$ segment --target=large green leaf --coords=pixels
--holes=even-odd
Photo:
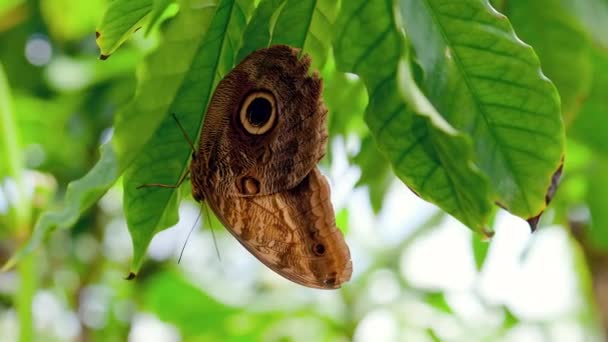
[[[395,14],[391,1],[372,1],[361,0],[344,2],[335,30],[336,34],[334,45],[338,69],[358,74],[365,83],[370,97],[365,119],[378,146],[391,163],[396,175],[423,198],[436,204],[476,231],[484,231],[492,208],[492,198],[487,181],[474,165],[471,141],[451,127],[436,111],[420,91],[413,81],[401,30],[394,21]]]
[[[272,45],[283,44],[301,48],[312,57],[313,68],[320,68],[325,64],[331,43],[332,26],[338,11],[338,2],[333,0],[262,0],[255,12],[254,16],[244,32],[244,44],[238,55],[238,61],[254,50]]]
[[[338,1],[332,0],[287,0],[278,17],[274,26],[273,32],[270,45],[283,44],[301,48],[307,53],[311,55],[313,68],[321,68],[325,63],[331,42],[333,23],[337,14],[338,5]]]
[[[562,5],[563,0],[538,0],[534,1],[520,0],[510,0],[504,10],[514,27],[518,35],[527,43],[531,44],[541,60],[543,70],[550,79],[554,82],[561,96],[563,116],[566,122],[571,121],[578,111],[583,98],[587,96],[591,82],[590,39],[584,29],[575,16]]]
[[[282,8],[285,4],[287,0],[262,0],[256,9],[243,34],[243,42],[237,57],[237,62],[243,59],[252,52],[260,48],[267,47],[270,43],[272,34],[276,20],[276,15]]]
[[[101,146],[101,157],[95,166],[82,178],[72,182],[68,186],[64,201],[66,205],[61,209],[45,213],[37,222],[32,236],[28,242],[2,269],[12,267],[17,260],[37,246],[52,229],[70,227],[76,222],[82,212],[89,208],[111,187],[153,136],[162,121],[166,118],[177,92],[183,83],[190,64],[208,24],[208,19],[215,9],[211,7],[199,8],[194,0],[183,0],[181,4],[183,9],[167,27],[163,43],[156,52],[149,56],[138,70],[138,84],[136,96],[130,104],[115,117],[114,132],[111,142]]]
[[[152,11],[154,0],[116,0],[110,3],[97,29],[97,43],[101,51],[101,58],[104,59],[108,57],[137,30],[142,26],[148,15]]]
[[[542,74],[539,61],[533,50],[516,37],[507,18],[497,12],[486,2],[475,0],[452,1],[446,0],[400,0],[400,8],[405,28],[416,51],[416,55],[425,74],[421,86],[435,108],[455,127],[465,132],[474,139],[475,162],[489,178],[497,194],[497,202],[512,213],[523,218],[535,217],[543,211],[547,205],[545,197],[552,182],[552,178],[560,164],[564,148],[564,129],[561,117],[559,96],[553,84]]]
[[[125,212],[134,247],[134,255],[132,271],[136,273],[141,266],[148,245],[155,233],[175,223],[177,219],[177,202],[179,198],[177,189],[171,189],[152,187],[137,189],[138,185],[151,183],[176,184],[188,167],[189,157],[192,153],[191,148],[176,123],[171,116],[167,116],[154,135],[125,174],[124,181],[124,194]],[[176,114],[180,123],[184,128],[188,136],[194,138],[198,136],[205,110],[215,87],[221,79],[234,65],[236,54],[241,42],[241,33],[245,26],[248,14],[251,10],[250,1],[244,0],[221,0],[205,35],[199,33],[200,39],[192,43],[196,49],[194,57],[185,56],[172,62],[185,65],[185,76],[178,91],[172,98],[169,111]],[[200,21],[210,21],[207,17]]]

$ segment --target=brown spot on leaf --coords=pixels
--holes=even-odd
[[[137,276],[134,272],[130,272],[128,276],[124,279],[129,280],[133,280]]]
[[[416,192],[413,188],[406,184],[406,185],[410,190],[410,191],[420,198],[422,198],[417,191]]]
[[[563,171],[564,160],[564,156],[562,156],[559,166],[552,176],[551,183],[548,188],[545,197],[545,205],[548,206],[555,194],[559,185]],[[536,230],[539,223],[541,217],[544,212],[544,208],[540,213],[526,220],[530,226],[532,233]]]
[[[563,171],[564,159],[564,157],[562,156],[560,164],[558,168],[554,174],[553,174],[550,185],[545,196],[545,203],[548,205],[554,196],[557,189],[559,185]]]
[[[501,208],[508,211],[508,210],[507,206],[502,203],[498,201],[496,201],[495,204]]]
[[[111,55],[107,55],[101,54],[99,58],[101,60],[105,60],[109,58],[110,56]]]
[[[495,232],[491,230],[490,231],[487,227],[483,227],[485,228],[482,228],[482,232],[484,236],[485,239],[490,240],[495,234]]]
[[[96,34],[96,38],[99,38],[101,34],[100,33],[99,31],[96,31],[95,36]]]
[[[526,220],[528,223],[531,229],[531,232],[534,233],[537,228],[539,222],[542,215],[544,211],[541,211],[538,215],[533,217]]]

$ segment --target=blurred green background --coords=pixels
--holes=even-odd
[[[603,38],[594,36],[596,19],[580,15],[577,32],[589,38],[584,58],[590,69],[579,79],[587,88],[582,97],[562,91],[562,98],[572,97],[566,118],[568,125],[567,172],[553,205],[549,209],[538,232],[531,236],[527,223],[500,210],[493,223],[496,234],[491,242],[484,241],[460,223],[414,195],[393,176],[387,163],[378,163],[373,157],[377,152],[361,118],[368,96],[356,78],[334,72],[331,65],[327,67],[325,97],[330,109],[349,103],[348,112],[330,112],[331,148],[321,167],[330,180],[338,224],[346,233],[355,269],[352,280],[338,291],[318,291],[297,286],[272,273],[251,256],[216,221],[203,219],[187,242],[181,262],[176,262],[182,247],[201,210],[190,198],[181,202],[179,224],[156,235],[148,251],[148,258],[136,281],[125,281],[133,251],[122,209],[122,188],[117,184],[69,230],[56,230],[45,244],[21,262],[17,268],[0,274],[0,341],[253,341],[603,341],[606,327],[601,318],[608,316],[608,246],[606,131],[608,95],[608,54]],[[135,68],[160,41],[158,27],[134,35],[110,58],[101,62],[94,33],[109,2],[102,0],[0,0],[0,109],[5,137],[14,128],[15,146],[4,146],[3,151],[19,151],[14,155],[0,155],[0,259],[3,264],[29,236],[34,219],[44,210],[60,206],[68,182],[84,175],[99,159],[99,144],[109,139],[114,114],[132,99],[136,83]],[[534,45],[536,31],[517,25],[540,14],[529,8],[513,13],[513,24],[525,41]],[[31,199],[26,212],[16,213],[9,209],[9,202],[17,188],[25,188]],[[560,46],[544,37],[538,51],[541,59],[556,53]],[[8,170],[9,158],[22,161],[23,170]],[[599,1],[599,15],[608,14],[608,3]]]

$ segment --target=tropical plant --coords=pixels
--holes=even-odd
[[[58,339],[145,340],[144,322],[156,322],[171,339],[193,340],[258,339],[330,340],[348,338],[365,340],[372,321],[392,322],[384,339],[506,339],[539,334],[552,341],[560,324],[571,323],[585,340],[600,340],[608,331],[606,264],[608,257],[606,127],[608,72],[608,3],[604,0],[483,1],[479,0],[194,0],[34,1],[0,0],[0,262],[6,262],[0,278],[0,331],[26,342],[41,337]],[[324,99],[329,111],[330,150],[321,165],[332,181],[338,223],[353,248],[354,279],[337,292],[319,293],[273,277],[235,246],[228,247],[229,235],[218,231],[218,248],[229,260],[218,261],[205,232],[194,235],[179,265],[169,256],[180,251],[173,243],[163,255],[161,244],[184,234],[184,230],[166,228],[194,225],[200,209],[204,227],[221,225],[205,211],[193,205],[187,183],[177,189],[137,188],[144,183],[176,184],[189,167],[191,149],[171,114],[176,114],[187,136],[199,138],[205,110],[218,81],[251,51],[276,44],[288,44],[310,55],[324,82]],[[483,328],[472,326],[451,288],[420,283],[405,269],[409,254],[440,231],[465,237],[477,280],[489,272],[506,272],[490,260],[492,252],[525,226],[538,233],[526,237],[531,251],[553,234],[561,234],[566,254],[548,256],[558,265],[569,265],[575,295],[564,317],[530,317],[506,300],[495,300],[472,285],[465,290],[483,313],[497,318],[481,320]],[[404,199],[421,213],[410,213],[413,226],[399,221]],[[373,239],[385,234],[374,222],[396,227],[388,242]],[[57,317],[46,315],[39,308],[53,302]],[[445,249],[432,255],[443,260],[454,246],[444,245]],[[15,306],[18,324],[7,318]],[[139,275],[132,282],[122,281],[127,274]],[[60,316],[64,329],[53,330]],[[499,228],[506,219],[512,227]],[[237,263],[247,257],[247,268]]]

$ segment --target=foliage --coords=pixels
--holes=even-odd
[[[417,8],[415,3],[402,2],[398,13],[390,14],[393,8],[386,3],[345,2],[333,28],[331,22],[335,15],[335,1],[282,3],[274,7],[275,24],[264,29],[270,31],[270,40],[256,48],[283,43],[302,48],[311,54],[317,66],[324,66],[330,45],[330,29],[339,32],[333,42],[338,69],[358,74],[365,84],[370,97],[365,116],[371,134],[399,177],[422,198],[432,201],[473,229],[490,234],[487,225],[494,202],[526,219],[540,215],[547,204],[545,198],[563,154],[563,130],[556,91],[548,80],[541,75],[539,62],[531,49],[517,40],[508,22],[481,4],[470,3],[452,7],[429,3],[429,8]],[[214,85],[235,63],[242,32],[246,33],[243,40],[249,42],[260,31],[244,30],[250,11],[249,1],[219,1],[217,8],[210,6],[179,12],[166,31],[164,44],[152,55],[140,76],[139,90],[133,104],[116,117],[112,144],[104,146],[101,160],[87,176],[75,183],[67,195],[69,205],[61,213],[45,215],[37,227],[35,239],[54,226],[69,225],[124,172],[125,212],[134,243],[134,273],[140,268],[146,248],[155,232],[175,224],[177,192],[164,189],[137,190],[137,185],[148,183],[175,184],[188,167],[188,144],[179,144],[178,130],[168,113],[178,113],[190,136],[195,136]],[[118,1],[111,5],[97,33],[104,60],[152,10],[152,3],[120,5]],[[416,60],[426,75],[418,86],[413,78],[407,45],[400,29],[405,29],[417,54]],[[268,16],[267,8],[261,5],[251,21],[255,23]],[[438,45],[431,49],[423,32],[438,32],[430,39]],[[184,40],[182,25],[187,26],[195,41]],[[176,72],[154,66],[160,63],[167,64],[171,59]],[[471,25],[480,29],[478,33],[463,40]],[[457,15],[476,19],[466,25]],[[423,12],[445,21],[434,22],[431,16],[424,20]],[[184,45],[177,47],[170,42],[173,36]],[[403,16],[404,27],[392,18]],[[148,166],[163,161],[163,169]],[[187,9],[194,5],[186,1],[180,5]],[[483,30],[484,24],[493,27],[495,31]],[[407,17],[411,13],[418,13],[416,18]],[[198,28],[188,23],[199,22]],[[192,18],[199,12],[203,17]]]
[[[136,188],[145,183],[176,184],[187,170],[192,152],[171,114],[175,114],[189,136],[198,141],[206,106],[218,81],[251,51],[278,43],[298,47],[311,56],[324,81],[324,98],[329,110],[329,130],[333,141],[353,139],[358,144],[345,158],[361,172],[355,186],[366,188],[374,213],[383,213],[385,196],[394,179],[477,233],[469,239],[477,270],[481,272],[490,249],[485,240],[493,235],[495,214],[501,208],[537,227],[537,217],[548,212],[541,225],[585,226],[580,246],[608,254],[607,184],[604,176],[608,169],[606,133],[608,54],[607,30],[608,4],[602,0],[480,1],[418,0],[259,0],[124,0],[83,2],[64,0],[59,2],[42,1],[0,1],[0,178],[7,210],[0,209],[0,259],[6,271],[17,265],[20,278],[31,280],[16,304],[22,322],[22,340],[28,340],[28,307],[36,288],[36,257],[51,244],[48,236],[63,236],[75,241],[90,234],[102,240],[114,214],[99,199],[110,197],[121,204],[134,251],[129,272],[141,275],[140,285],[120,284],[115,291],[138,299],[138,310],[152,312],[177,327],[182,335],[192,340],[221,339],[226,336],[244,340],[266,338],[283,319],[281,310],[247,311],[206,294],[189,277],[146,260],[146,253],[155,235],[177,223],[181,199],[190,197],[188,189]],[[362,295],[367,275],[380,268],[399,269],[393,262],[418,234],[370,258],[371,267],[340,294],[344,311],[353,310],[354,296]],[[353,336],[357,317],[321,314],[314,308],[293,313],[311,326],[324,326],[322,337]],[[400,285],[442,314],[456,316],[444,293],[431,289],[417,289],[401,280]],[[119,266],[99,260],[70,259],[81,278],[112,277]],[[123,321],[98,332],[99,339],[128,334]],[[517,316],[502,306],[505,332],[519,324]],[[329,167],[341,157],[332,148],[323,166]],[[550,208],[551,202],[564,161],[564,180]],[[229,321],[247,321],[243,330],[221,325]],[[46,272],[55,272],[62,259],[51,261]],[[421,233],[434,229],[431,223],[417,227]],[[428,327],[429,339],[444,335]],[[589,216],[572,216],[582,210]],[[131,289],[141,285],[141,294]]]

